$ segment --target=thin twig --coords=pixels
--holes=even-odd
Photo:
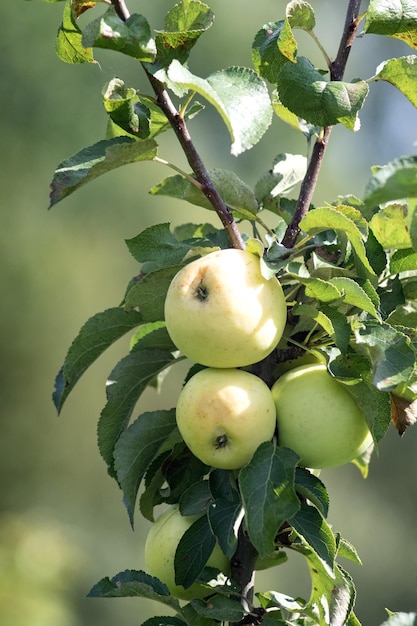
[[[130,15],[129,11],[124,1],[125,0],[110,0],[117,14],[121,20],[126,21],[129,19]]]
[[[324,128],[316,141],[308,167],[306,174],[302,183],[295,211],[292,219],[286,230],[282,243],[286,248],[293,248],[300,232],[299,224],[308,211],[313,197],[324,156],[328,143],[332,127],[330,126]],[[331,80],[342,80],[353,41],[360,21],[359,12],[361,0],[349,0],[344,27],[337,55],[335,59],[330,66],[330,76]]]
[[[178,112],[162,83],[158,80],[149,72],[145,69],[149,80],[154,90],[157,100],[159,106],[166,116],[177,137],[190,166],[194,173],[197,180],[202,186],[201,190],[210,202],[218,215],[229,237],[230,242],[234,248],[244,249],[245,245],[233,216],[231,212],[219,194],[213,183],[205,166],[191,139],[185,120]]]
[[[165,89],[163,84],[158,80],[143,66],[149,80],[154,90],[159,106],[166,116],[177,137],[189,164],[194,173],[198,183],[201,185],[201,190],[210,202],[220,219],[229,237],[232,247],[240,249],[244,249],[245,245],[238,229],[232,213],[219,194],[213,183],[205,166],[190,137],[187,126],[183,117],[177,110],[173,104],[169,95]],[[119,18],[125,21],[131,16],[125,4],[124,0],[110,0]]]

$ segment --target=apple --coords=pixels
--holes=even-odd
[[[165,319],[168,332],[175,345],[187,357],[206,366],[228,368],[247,366],[263,359],[276,347],[282,335],[286,322],[286,301],[281,286],[275,276],[268,280],[261,273],[259,256],[239,249],[226,249],[212,252],[191,262],[180,270],[173,279],[168,289],[165,302]]]
[[[175,576],[174,561],[176,549],[181,538],[185,532],[199,516],[181,516],[178,505],[174,505],[158,517],[148,533],[145,544],[145,566],[148,573],[156,577],[166,584],[172,596],[185,600],[189,600],[193,598],[202,598],[210,594],[210,589],[200,583],[195,583],[186,589],[182,586],[175,583]],[[218,569],[227,574],[230,568],[229,562],[217,542],[209,558],[206,565]]]
[[[271,391],[276,405],[279,444],[293,449],[301,458],[300,465],[314,469],[320,469],[342,465],[351,461],[363,453],[372,443],[372,437],[360,408],[344,386],[328,372],[325,364],[300,366],[282,375],[274,384]]]
[[[218,468],[232,470],[241,468],[249,462],[260,444],[269,440],[273,437],[276,426],[276,414],[274,401],[270,389],[260,378],[246,371],[230,368],[206,368],[191,377],[181,391],[177,402],[176,417],[178,428],[186,444],[194,455],[207,465]]]

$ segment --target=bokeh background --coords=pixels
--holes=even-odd
[[[81,326],[92,314],[119,303],[128,281],[138,270],[123,241],[157,222],[216,221],[214,214],[175,201],[148,196],[149,188],[171,172],[153,163],[126,167],[93,182],[48,212],[48,187],[55,167],[66,157],[104,137],[106,118],[100,99],[103,85],[116,75],[135,87],[148,90],[136,62],[107,52],[97,54],[99,65],[68,66],[57,59],[53,43],[65,3],[16,0],[0,4],[2,31],[0,42],[0,205],[0,411],[0,622],[1,626],[134,626],[165,609],[142,599],[91,600],[85,597],[92,585],[104,575],[112,576],[125,568],[143,568],[143,543],[149,524],[139,520],[132,533],[116,484],[107,474],[96,445],[96,423],[103,404],[106,375],[127,349],[127,340],[116,345],[89,370],[57,418],[51,399],[54,379],[68,347]],[[417,427],[400,439],[392,429],[385,439],[365,481],[353,465],[322,473],[331,495],[330,523],[356,546],[365,565],[346,564],[358,586],[357,613],[365,626],[377,626],[386,618],[384,607],[394,610],[417,610]],[[391,86],[375,82],[361,115],[362,129],[356,135],[343,128],[335,128],[314,202],[332,201],[338,194],[362,194],[372,166],[416,151],[417,111]],[[250,46],[256,31],[266,22],[283,18],[286,2],[273,0],[210,0],[217,19],[195,50],[189,67],[202,76],[229,65],[251,65]],[[237,159],[230,156],[227,131],[216,114],[208,109],[191,124],[191,133],[208,167],[232,168],[252,186],[279,152],[306,152],[303,139],[275,119],[271,132],[253,150]],[[357,39],[345,78],[372,76],[378,63],[390,57],[412,53],[404,44],[372,35]],[[309,595],[305,564],[295,558],[286,566],[258,575],[259,589],[276,589],[294,595]],[[347,2],[316,0],[317,34],[331,56],[335,56]],[[168,376],[161,395],[149,390],[141,400],[138,411],[173,406],[183,371]],[[160,28],[172,0],[130,0],[130,9],[145,14],[154,28]],[[185,166],[174,140],[168,134],[161,139],[161,156]],[[297,33],[302,52],[324,65],[304,33]]]

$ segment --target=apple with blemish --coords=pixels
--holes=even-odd
[[[260,378],[248,372],[236,369],[206,368],[194,375],[184,386],[179,396],[176,409],[176,416],[178,428],[186,444],[194,455],[209,466],[223,469],[236,470],[247,464],[260,444],[272,439],[276,426],[276,418],[275,405],[270,389]]]
[[[286,323],[286,302],[280,283],[275,277],[267,279],[261,273],[260,258],[254,254],[236,249],[226,249],[213,252],[191,262],[179,271],[170,283],[165,302],[165,319],[168,332],[173,342],[183,354],[196,362],[210,367],[223,368],[243,367],[258,362],[271,353],[281,339]]]

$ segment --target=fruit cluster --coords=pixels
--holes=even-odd
[[[278,278],[267,279],[262,275],[259,256],[242,250],[228,249],[212,252],[184,266],[172,280],[165,300],[165,319],[169,335],[179,350],[202,367],[187,381],[179,395],[176,411],[177,426],[184,441],[192,453],[209,467],[231,470],[237,470],[248,464],[259,445],[272,439],[278,423],[279,444],[293,449],[300,457],[300,465],[317,469],[344,464],[354,459],[371,444],[371,437],[365,419],[355,401],[343,385],[329,374],[325,364],[316,362],[295,367],[281,376],[270,389],[261,378],[243,369],[264,359],[276,348],[282,337],[287,319],[286,300]],[[186,590],[175,585],[174,566],[175,550],[180,538],[194,520],[182,517],[177,507],[172,507],[159,518],[148,535],[145,551],[145,560],[149,572],[165,582],[173,595],[187,599],[198,595],[198,585]],[[225,559],[217,545],[208,563],[227,571]]]

